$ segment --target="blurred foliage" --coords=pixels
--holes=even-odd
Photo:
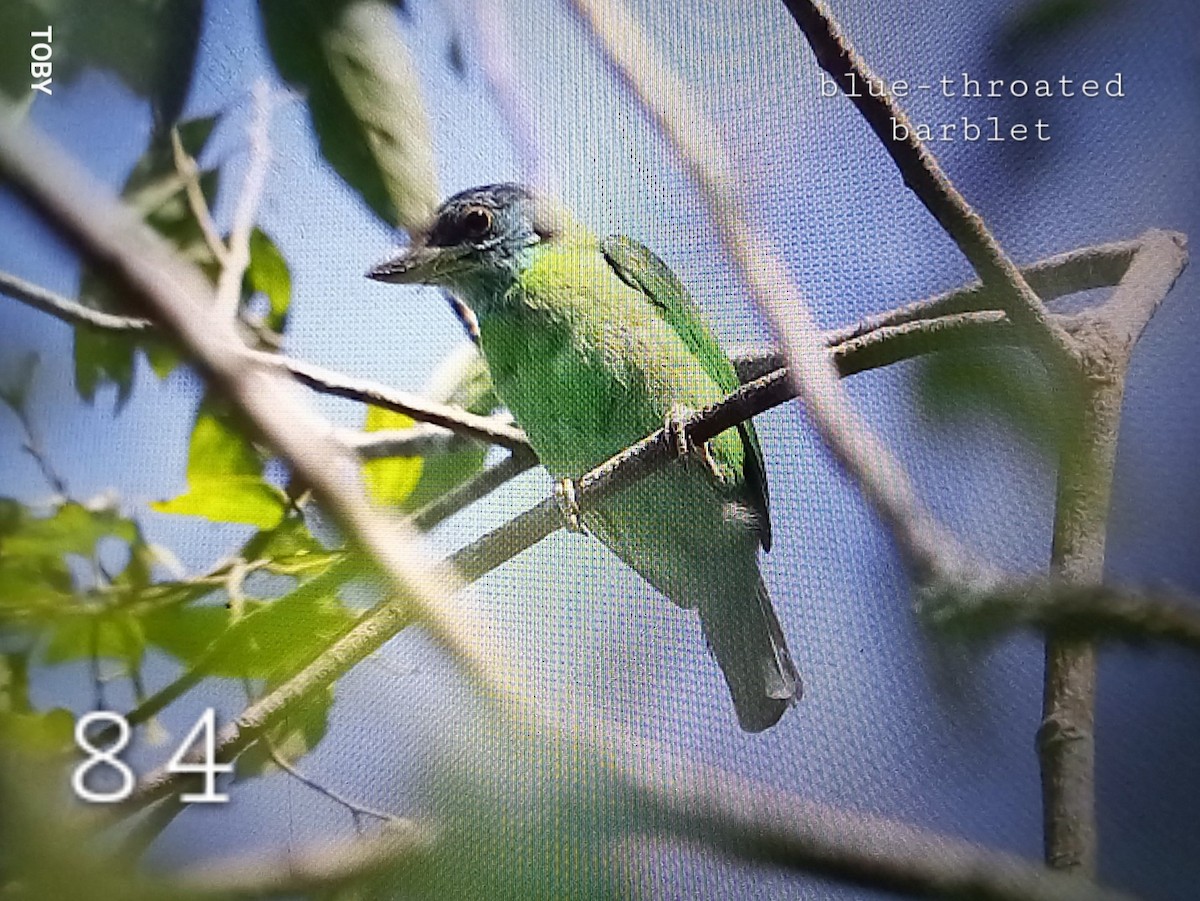
[[[437,841],[432,854],[415,872],[407,863],[396,877],[383,872],[360,888],[364,898],[381,901],[397,898],[531,901],[566,898],[596,900],[639,896],[625,865],[637,853],[629,843],[630,810],[621,808],[621,795],[607,773],[577,745],[549,745],[542,736],[514,731],[489,709],[469,718],[449,737],[426,787],[427,803],[437,821]]]
[[[429,124],[421,99],[420,86],[391,8],[373,0],[259,0],[269,50],[281,77],[303,91],[323,156],[375,214],[390,225],[412,230],[426,225],[439,200]]]
[[[363,464],[366,482],[372,497],[377,503],[394,505],[406,512],[415,511],[465,482],[482,469],[487,453],[486,446],[473,442],[463,442],[462,448],[424,457],[400,457],[369,460]],[[449,356],[434,374],[425,393],[433,399],[481,415],[493,414],[499,406],[485,361],[473,347],[465,347]],[[417,423],[408,416],[379,408],[367,408],[363,430],[370,432],[413,428]]]
[[[920,359],[919,396],[926,413],[935,419],[946,421],[955,417],[977,416],[981,409],[992,412],[1027,438],[1045,453],[1056,453],[1062,434],[1062,416],[1061,399],[1055,393],[1041,366],[1028,353],[1012,348],[975,348],[969,351],[947,350]]]
[[[292,284],[290,270],[285,258],[271,238],[257,227],[251,234],[249,247],[250,257],[245,276],[244,295],[249,297],[259,292],[266,297],[268,304],[267,313],[263,321],[268,329],[278,335],[282,335],[286,328],[292,294]]]
[[[219,268],[187,198],[185,177],[177,170],[170,133],[155,137],[125,183],[121,197],[142,216],[147,224],[173,245],[186,258],[200,267],[214,281]],[[117,386],[119,407],[127,401],[132,390],[135,356],[139,346],[145,349],[156,373],[162,378],[177,366],[178,356],[160,340],[153,338],[132,339],[129,334],[108,332],[85,324],[75,328],[75,366],[77,391],[87,401],[93,401],[98,388],[108,383]],[[88,270],[82,279],[79,300],[88,306],[123,315],[141,315],[142,311],[128,303],[122,288],[105,273]],[[179,126],[179,137],[185,153],[197,159],[207,144],[216,122],[214,117],[192,120]],[[199,172],[199,186],[210,208],[216,200],[220,174],[213,169]]]
[[[1033,0],[1015,8],[1003,18],[995,38],[993,50],[998,61],[1013,66],[1028,64],[1035,53],[1047,47],[1076,38],[1080,31],[1104,15],[1125,5],[1127,0]]]
[[[30,96],[30,46],[39,40],[30,37],[31,32],[52,28],[53,89],[69,84],[90,68],[100,68],[117,76],[129,89],[150,102],[160,134],[178,118],[190,88],[199,42],[203,11],[203,0],[110,0],[101,4],[75,0],[5,0],[0,6],[0,92],[20,101]]]

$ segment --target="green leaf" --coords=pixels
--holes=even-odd
[[[273,529],[260,533],[254,552],[255,560],[264,562],[266,570],[277,574],[299,576],[313,576],[322,572],[335,562],[345,557],[345,552],[339,549],[329,550],[312,535],[302,517],[294,516],[286,519]]]
[[[105,610],[95,614],[67,616],[61,618],[50,627],[49,640],[42,653],[43,661],[49,665],[96,657],[117,660],[135,668],[140,661],[146,645],[144,630],[137,617],[130,613],[118,610]]]
[[[75,82],[87,69],[100,68],[115,74],[130,90],[149,100],[157,122],[167,124],[177,119],[189,89],[199,42],[203,9],[202,0],[109,0],[103,3],[88,3],[75,0],[6,0],[0,7],[0,90],[15,98],[30,93],[30,32],[52,27],[53,89]]]
[[[265,32],[275,66],[283,78],[306,92],[312,121],[323,156],[384,222],[411,230],[425,225],[436,207],[438,195],[429,125],[420,94],[419,82],[392,9],[374,0],[327,2],[320,0],[259,0]]]
[[[220,479],[198,479],[190,481],[188,491],[168,501],[152,502],[150,506],[157,512],[174,515],[198,516],[213,522],[237,523],[266,528],[280,521],[286,510],[286,499],[282,491],[255,476],[230,476]]]
[[[236,761],[236,779],[240,780],[268,774],[279,768],[269,753],[272,748],[287,764],[293,764],[313,749],[323,739],[328,727],[328,721],[334,695],[333,686],[327,686],[306,699],[303,705],[267,731],[266,741],[261,740],[251,745]],[[266,690],[270,691],[274,686],[269,684]]]
[[[187,200],[185,181],[177,172],[169,133],[154,139],[127,179],[121,196],[144,216],[146,223],[162,235],[184,256],[214,278],[219,267]],[[91,403],[98,389],[110,383],[118,389],[117,405],[120,410],[131,394],[137,348],[144,348],[154,371],[163,378],[179,364],[180,357],[159,338],[113,332],[81,324],[75,327],[75,382],[80,397]],[[143,311],[129,304],[125,294],[113,286],[111,281],[88,270],[81,280],[79,301],[88,306],[121,315],[141,315]],[[194,158],[200,157],[216,122],[213,116],[189,121],[178,126],[182,147]],[[218,172],[210,171],[200,173],[200,187],[210,208],[218,191]]]
[[[266,325],[277,334],[282,334],[285,330],[291,299],[292,284],[289,268],[285,259],[270,237],[258,229],[253,229],[250,240],[250,259],[245,278],[247,293],[262,292],[269,300],[269,314],[266,319]]]
[[[368,493],[377,504],[401,504],[407,499],[419,482],[423,467],[423,459],[419,457],[393,457],[367,460],[363,467]],[[366,432],[412,428],[415,423],[410,417],[377,407],[368,407],[364,428]]]
[[[8,526],[0,535],[0,557],[6,560],[11,556],[33,559],[59,558],[64,555],[75,554],[88,558],[93,557],[99,540],[112,536],[132,544],[141,540],[137,525],[111,509],[90,510],[72,500],[60,505],[51,516],[35,517],[23,514],[8,522]]]
[[[458,406],[478,415],[487,415],[494,412],[499,406],[485,361],[473,346],[467,346],[445,358],[434,374],[428,393],[439,401]],[[436,454],[425,458],[420,480],[401,506],[404,511],[411,513],[468,480],[482,469],[488,449],[480,445],[469,445],[462,450],[443,454]]]
[[[339,587],[354,574],[349,567],[324,572],[275,601],[248,600],[240,618],[234,620],[229,609],[215,605],[153,611],[143,618],[147,641],[190,665],[203,661],[206,672],[212,676],[271,680],[285,677],[307,662],[354,623],[358,615],[341,602],[337,595]]]
[[[280,522],[288,510],[286,496],[282,490],[264,481],[262,460],[242,432],[232,421],[228,412],[207,400],[200,405],[190,443],[187,468],[188,492],[171,500],[151,503],[151,508],[161,513],[200,516],[215,522],[242,523],[270,529]]]
[[[129,580],[144,564],[145,545],[137,524],[111,509],[90,509],[74,502],[63,502],[50,516],[34,516],[20,504],[10,499],[0,499],[0,607],[0,618],[9,623],[47,625],[65,613],[70,615],[78,603],[77,588],[68,559],[72,557],[94,560],[99,542],[106,539],[115,539],[129,546],[130,558],[125,570],[118,578]]]
[[[0,740],[9,745],[39,756],[55,755],[72,744],[75,720],[71,712],[63,708],[55,708],[42,712],[0,712]]]
[[[195,663],[230,627],[231,613],[224,605],[192,605],[184,607],[165,608],[152,610],[141,618],[147,644],[165,652],[186,664]]]

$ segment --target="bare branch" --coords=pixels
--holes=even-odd
[[[261,367],[288,373],[302,384],[318,392],[364,403],[407,415],[416,420],[439,426],[457,434],[516,450],[529,451],[529,444],[521,430],[498,418],[481,416],[367,379],[357,379],[311,363],[264,351],[248,351]],[[92,309],[4,272],[0,272],[0,291],[70,324],[83,323],[110,330],[149,334],[155,331],[155,324],[149,319],[119,316]]]
[[[1001,632],[1025,628],[1052,630],[1065,637],[1119,641],[1136,644],[1151,642],[1174,644],[1200,652],[1200,600],[1166,591],[1066,583],[1051,578],[1016,584],[978,596],[950,590],[921,601],[920,611],[932,624],[948,632],[970,637],[987,637]]]
[[[1049,314],[1043,303],[988,229],[982,219],[948,179],[933,154],[919,140],[909,119],[887,92],[852,91],[851,78],[857,78],[859,84],[875,83],[878,79],[845,38],[834,19],[820,0],[783,0],[806,37],[820,66],[841,86],[850,99],[892,157],[905,181],[972,264],[983,283],[996,289],[1003,309],[1051,369],[1072,369],[1077,355],[1075,344]],[[905,137],[895,138],[895,131],[902,129]]]
[[[502,419],[473,414],[460,408],[437,402],[412,393],[399,391],[372,380],[353,378],[317,365],[266,352],[250,351],[251,356],[262,368],[290,373],[300,383],[321,393],[361,402],[407,415],[416,420],[440,426],[461,435],[499,445],[512,450],[529,450],[528,442],[521,430]]]
[[[346,841],[315,844],[276,855],[254,854],[223,861],[205,863],[184,869],[177,877],[180,888],[193,895],[221,898],[256,898],[282,895],[307,896],[317,892],[329,892],[377,874],[392,870],[398,879],[405,868],[416,867],[425,863],[434,847],[435,838],[428,829],[412,821],[392,819],[374,836]]]
[[[229,252],[222,240],[206,200],[200,183],[198,167],[195,160],[189,155],[184,147],[177,127],[172,127],[170,133],[174,163],[177,172],[183,181],[190,210],[199,226],[206,243],[215,260],[222,266],[226,264]]]
[[[745,860],[801,870],[865,887],[926,897],[1010,901],[1037,899],[1044,901],[1116,901],[1127,896],[1079,878],[1033,866],[1019,858],[861,812],[841,809],[792,796],[718,771],[708,770],[694,761],[673,761],[665,754],[653,754],[658,765],[647,768],[631,757],[614,765],[650,819],[667,830]]]
[[[423,457],[462,451],[472,446],[479,447],[478,443],[442,427],[421,423],[411,428],[382,430],[369,432],[352,429],[342,429],[338,431],[338,437],[346,447],[353,449],[365,460],[395,457]]]
[[[395,823],[401,819],[395,815],[372,808],[351,800],[303,773],[281,754],[269,736],[264,735],[262,740],[266,746],[268,754],[272,761],[279,769],[306,786],[345,808],[357,819],[358,816],[366,816],[389,823]]]
[[[1132,240],[1087,246],[1045,258],[1021,269],[1021,274],[1045,302],[1076,293],[1114,285],[1120,281],[1137,251],[1156,232],[1150,231]],[[999,297],[1003,290],[977,282],[873,316],[869,316],[849,326],[826,333],[830,344],[840,343],[883,328],[949,315],[989,310],[1003,311],[1004,306]]]
[[[1112,353],[1113,346],[1128,356],[1148,323],[1174,285],[1187,264],[1188,258],[1186,237],[1180,233],[1152,230],[1143,235],[1129,266],[1122,276],[1117,288],[1099,308],[1097,314],[1104,319],[1107,329],[1112,332],[1111,341],[1107,335],[1100,338],[1107,352]]]
[[[148,319],[111,314],[91,308],[26,281],[6,272],[0,271],[0,291],[32,307],[70,324],[84,323],[101,329],[134,333],[147,333],[153,331],[155,325]]]
[[[268,133],[272,101],[266,81],[260,80],[252,87],[253,109],[249,135],[249,154],[244,184],[233,214],[227,254],[223,260],[217,283],[215,298],[216,308],[233,322],[238,318],[243,280],[250,261],[250,239],[264,188],[271,156]]]

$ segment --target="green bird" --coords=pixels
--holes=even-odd
[[[769,550],[771,542],[767,485],[761,448],[752,424],[747,421],[697,447],[687,447],[679,422],[687,413],[716,403],[740,385],[734,368],[701,318],[699,310],[673,272],[647,248],[623,235],[598,239],[560,207],[515,184],[499,184],[462,191],[441,205],[431,226],[396,257],[367,273],[379,281],[444,286],[465,303],[477,320],[480,345],[499,397],[523,429],[545,468],[559,481],[557,493],[569,522],[579,523],[677,605],[698,611],[707,642],[725,676],[742,729],[758,732],[775,724],[801,693],[801,683],[758,568],[757,549]],[[664,425],[675,435],[682,464],[668,465],[579,516],[572,481]]]

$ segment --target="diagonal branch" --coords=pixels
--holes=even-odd
[[[185,868],[176,879],[188,897],[223,899],[330,894],[380,873],[389,872],[398,877],[403,869],[426,865],[435,846],[435,837],[427,828],[408,820],[390,819],[378,833],[369,837],[337,842],[327,842],[299,848],[282,855],[251,854],[223,861],[206,863]]]
[[[255,83],[252,93],[253,103],[252,121],[249,130],[249,156],[244,184],[233,213],[232,222],[227,248],[222,264],[216,287],[215,300],[216,309],[232,321],[237,318],[240,306],[243,280],[250,261],[250,240],[270,163],[269,124],[272,101],[265,79]]]
[[[196,160],[189,155],[183,144],[178,128],[172,126],[170,133],[174,164],[176,171],[184,183],[185,193],[190,210],[198,225],[207,246],[216,261],[222,266],[226,264],[229,252],[221,237],[203,192]]]
[[[836,22],[819,0],[784,0],[786,6],[806,37],[820,66],[842,87],[874,132],[895,162],[905,182],[937,220],[971,264],[984,284],[996,289],[1002,307],[1051,370],[1073,371],[1077,354],[1075,344],[1050,315],[1046,307],[972,207],[950,181],[931,152],[921,143],[905,113],[887,92],[852,91],[851,78],[857,78],[859,84],[877,83],[878,79],[845,38]]]
[[[267,352],[251,351],[250,356],[264,370],[289,374],[302,384],[324,394],[362,402],[407,415],[416,420],[449,429],[457,434],[491,443],[513,450],[529,450],[529,444],[522,431],[505,420],[494,417],[476,415],[460,408],[434,401],[417,394],[397,390],[373,380],[350,377],[318,365]]]
[[[1155,232],[1149,231],[1135,239],[1084,247],[1051,256],[1020,269],[1021,274],[1042,299],[1047,302],[1076,293],[1118,284],[1136,254]],[[872,316],[867,317],[854,324],[825,333],[831,344],[847,341],[883,328],[955,314],[989,310],[1003,311],[1002,290],[978,281],[971,284]]]

